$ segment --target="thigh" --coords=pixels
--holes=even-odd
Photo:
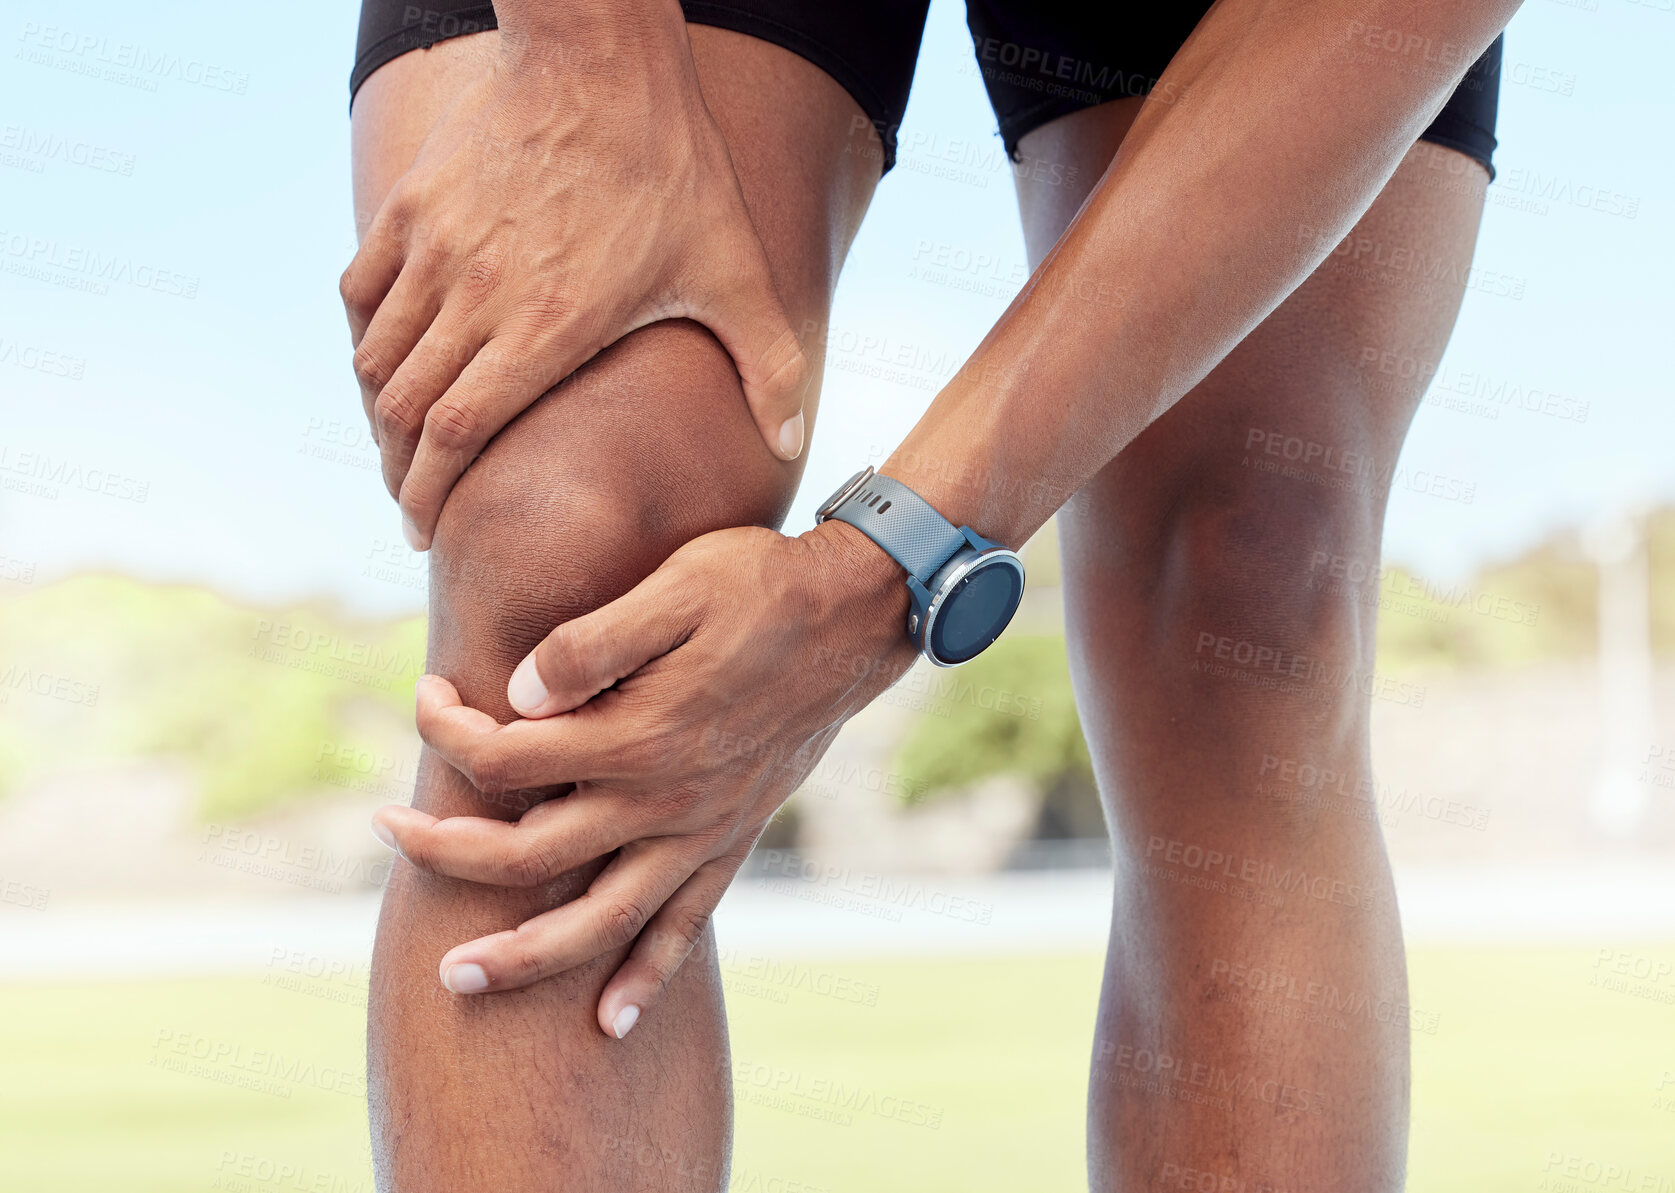
[[[1249,507],[1249,518],[1269,522],[1355,514],[1356,530],[1375,548],[1386,499],[1406,431],[1452,332],[1470,265],[1487,181],[1485,171],[1457,152],[1422,141],[1414,146],[1371,207],[1313,274],[1169,412],[1152,424],[1077,497],[1072,514],[1078,541],[1101,550],[1125,540],[1138,545],[1136,519],[1155,527],[1164,512],[1185,513],[1196,505],[1223,508],[1234,495]],[[1104,536],[1095,527],[1120,509],[1126,529]],[[1307,224],[1296,224],[1292,233],[1300,245],[1319,236]]]
[[[824,305],[880,175],[878,156],[858,151],[857,128],[871,132],[872,126],[850,95],[819,68],[783,48],[728,30],[693,24],[689,31],[704,98],[727,140],[740,183],[785,300],[792,305]],[[351,115],[353,190],[357,229],[365,230],[395,182],[411,165],[430,128],[467,85],[491,69],[501,34],[493,30],[448,39],[393,59],[374,72],[356,92]]]
[[[1370,209],[1316,271],[1191,392],[1140,436],[1077,496],[1068,512],[1067,533],[1080,570],[1091,581],[1142,556],[1176,569],[1147,573],[1153,582],[1199,585],[1224,583],[1227,563],[1255,564],[1242,584],[1264,590],[1294,576],[1319,545],[1376,557],[1387,499],[1408,427],[1450,337],[1463,294],[1483,204],[1486,173],[1455,151],[1421,141],[1412,149]],[[1192,539],[1166,540],[1174,530],[1207,533],[1233,553],[1220,562],[1197,556]],[[1316,236],[1314,229],[1298,225],[1298,240]]]

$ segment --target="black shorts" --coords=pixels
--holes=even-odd
[[[1209,5],[1200,3],[1143,6],[1164,11],[1119,12],[1094,0],[966,0],[975,51],[1008,156],[1016,160],[1019,138],[1059,116],[1117,98],[1147,95]],[[883,143],[885,172],[894,164],[897,132],[907,103],[929,0],[741,0],[681,0],[688,22],[730,29],[776,44],[819,66],[849,93],[876,126]],[[375,69],[401,54],[452,37],[497,27],[492,5],[451,0],[363,0],[350,97]],[[1503,39],[1498,38],[1466,73],[1459,87],[1421,138],[1465,153],[1492,171]],[[1395,49],[1429,65],[1446,64],[1447,45],[1424,44],[1407,50],[1399,38]],[[1380,29],[1349,29],[1350,50],[1386,51]]]

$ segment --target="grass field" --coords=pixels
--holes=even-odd
[[[740,1087],[734,1190],[773,1193],[789,1190],[1044,1191],[1082,1189],[1082,1095],[1099,963],[1088,957],[828,963],[818,984],[734,974],[729,998]],[[361,992],[323,984],[289,988],[248,979],[0,987],[0,1189],[7,1193],[191,1193],[202,1191],[365,1193],[372,1188],[365,1137]],[[1411,958],[1413,1007],[1434,1018],[1434,1031],[1416,1032],[1411,1189],[1428,1193],[1675,1191],[1675,1003],[1599,984],[1594,949],[1419,950]],[[894,1114],[838,1112],[815,1096],[770,1092],[769,1066],[806,1092],[823,1079],[870,1092]],[[1651,944],[1631,953],[1668,961],[1675,946]],[[219,1058],[194,1067],[192,1052]],[[1626,1173],[1607,1182],[1604,1165]]]

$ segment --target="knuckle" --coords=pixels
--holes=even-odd
[[[538,663],[544,675],[557,678],[562,683],[569,677],[594,674],[593,660],[597,651],[585,633],[574,625],[567,625],[555,631],[538,649]]]
[[[619,751],[619,757],[625,769],[631,773],[648,775],[660,772],[671,750],[661,729],[641,727],[623,742]]]
[[[374,406],[375,416],[380,433],[411,434],[420,426],[420,414],[415,403],[404,387],[395,387],[386,382],[380,392]]]
[[[583,629],[569,624],[553,634],[546,643],[547,661],[557,670],[579,669],[585,666],[591,655]]]
[[[364,290],[356,263],[352,262],[341,275],[338,286],[340,297],[346,307],[357,312],[364,306]]]
[[[381,358],[377,346],[369,339],[364,339],[354,352],[352,360],[353,371],[361,384],[375,391],[381,391],[390,379],[391,370]]]
[[[671,935],[679,942],[684,942],[688,950],[697,946],[710,921],[713,912],[699,905],[693,905],[680,908],[671,913],[670,922]],[[672,972],[672,965],[668,972]]]
[[[513,766],[511,758],[503,749],[488,747],[479,750],[465,760],[465,774],[475,788],[483,794],[500,795],[516,789],[516,785],[510,781]]]
[[[418,868],[428,871],[434,871],[436,864],[436,853],[430,831],[422,830],[408,834],[400,843],[400,855]]]
[[[414,229],[416,211],[419,206],[419,199],[409,178],[403,178],[394,185],[376,215],[367,238],[380,237],[398,241],[405,241]]]
[[[441,261],[450,258],[460,240],[460,228],[455,218],[439,214],[424,221],[422,225],[409,219],[408,224],[418,252],[433,261]]]
[[[519,982],[530,982],[544,975],[548,963],[534,943],[523,938],[521,926],[513,940],[502,947],[499,967],[507,977]]]
[[[437,446],[445,449],[456,450],[474,446],[481,431],[480,418],[468,400],[449,396],[437,401],[425,417],[425,429]]]
[[[506,279],[505,254],[495,247],[483,247],[476,251],[462,267],[458,280],[458,287],[463,298],[475,305],[480,305],[495,293]]]
[[[416,244],[404,264],[404,271],[409,270],[413,271],[415,278],[429,285],[433,284],[443,275],[448,259],[445,247],[438,241],[427,239]]]
[[[607,949],[619,947],[634,939],[649,918],[645,909],[635,900],[624,897],[618,897],[609,901],[603,908],[600,921],[602,942]]]
[[[659,822],[667,824],[681,822],[691,812],[703,804],[703,794],[693,784],[678,783],[662,788],[654,804]]]
[[[753,840],[754,836],[743,822],[743,816],[731,809],[713,812],[707,823],[692,834],[697,844],[702,850],[704,859],[725,858],[736,849],[741,834],[748,840]]]
[[[582,307],[581,298],[566,285],[553,283],[541,287],[525,299],[521,305],[521,313],[528,324],[535,328],[549,327],[569,321]]]
[[[507,875],[515,886],[532,887],[543,885],[558,877],[563,871],[555,843],[549,839],[533,836],[528,838],[515,838],[506,862]]]
[[[515,336],[498,337],[469,361],[480,371],[483,386],[520,387],[528,390],[530,400],[549,387],[548,372],[544,362],[548,356],[538,337],[531,335]]]
[[[791,329],[787,329],[768,352],[766,387],[771,393],[788,397],[800,396],[810,377],[811,364]]]

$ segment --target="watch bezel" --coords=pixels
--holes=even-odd
[[[980,551],[974,550],[969,557],[958,560],[933,593],[920,622],[917,644],[922,654],[938,667],[953,668],[972,661],[981,655],[982,650],[965,660],[947,661],[938,656],[933,647],[933,635],[936,618],[950,593],[969,575],[978,568],[998,564],[1008,564],[1016,570],[1019,584],[1019,595],[1002,627],[1001,633],[1009,626],[1021,605],[1027,577],[1021,556],[1008,548],[996,546]]]

